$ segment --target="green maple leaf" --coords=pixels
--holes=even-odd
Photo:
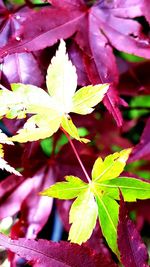
[[[20,83],[16,84],[12,84],[12,91],[0,87],[4,90],[0,90],[0,115],[1,117],[5,116],[10,119],[17,117],[18,118],[25,118],[28,113],[32,115],[24,125],[23,129],[19,130],[17,135],[13,136],[10,140],[20,142],[33,141],[46,138],[52,135],[61,127],[74,138],[80,141],[87,142],[88,140],[80,137],[76,127],[68,114],[72,112],[79,114],[88,114],[93,111],[93,107],[99,103],[103,98],[109,87],[109,84],[99,84],[94,86],[90,85],[82,88],[76,92],[77,84],[77,76],[75,66],[73,66],[66,53],[65,41],[61,40],[59,47],[48,68],[47,72],[46,81],[48,92],[47,93],[42,89],[32,85],[25,85]]]
[[[71,223],[72,224],[69,232],[69,236],[68,238],[70,241],[74,243],[81,244],[89,239],[95,227],[98,213],[98,209],[94,196],[89,187],[87,189],[82,191],[78,196],[72,205],[70,210],[69,219],[69,223]]]
[[[80,178],[72,176],[67,176],[65,182],[58,182],[42,192],[41,195],[62,199],[76,199],[73,203],[70,210],[69,222],[72,223],[69,234],[69,241],[80,244],[88,240],[91,235],[96,223],[97,217],[98,217],[103,234],[109,246],[118,257],[119,255],[117,244],[117,230],[119,206],[117,201],[119,198],[119,189],[121,190],[125,200],[130,201],[136,201],[136,199],[145,199],[150,198],[150,183],[135,178],[127,177],[119,177],[124,169],[126,162],[131,151],[131,149],[126,149],[108,156],[103,160],[99,157],[95,162],[91,174],[92,180],[88,183],[83,182]]]
[[[138,179],[129,177],[120,177],[120,175],[124,169],[127,160],[132,149],[126,149],[119,152],[117,152],[108,156],[103,160],[99,158],[95,161],[92,172],[92,186],[93,190],[98,206],[99,219],[103,234],[105,236],[106,240],[113,251],[115,253],[119,256],[117,245],[117,232],[118,214],[119,208],[118,204],[115,200],[119,200],[119,188],[122,192],[123,196],[126,201],[135,201],[138,199],[145,199],[150,198],[150,183],[145,182]]]
[[[3,144],[13,145],[13,144],[8,138],[6,134],[4,134],[0,129],[0,169],[5,170],[11,173],[15,173],[14,174],[19,176],[22,175],[11,166],[8,163],[4,158]]]
[[[99,220],[102,231],[103,234],[108,244],[115,254],[119,255],[118,251],[117,242],[117,228],[118,220],[119,208],[119,204],[112,198],[111,198],[106,194],[100,195],[102,194],[98,192],[95,195],[98,207],[98,212]]]
[[[42,195],[49,196],[61,199],[70,199],[77,198],[74,202],[71,207],[70,214],[69,222],[72,224],[69,234],[69,240],[71,240],[71,242],[80,244],[88,240],[89,236],[90,237],[95,226],[97,217],[98,211],[97,205],[93,194],[88,184],[84,182],[79,178],[74,176],[65,176],[66,182],[59,182],[55,184],[41,193]],[[86,223],[86,228],[85,225],[85,221]]]
[[[46,196],[50,196],[55,198],[64,199],[72,199],[78,196],[82,191],[87,189],[88,188],[88,184],[84,182],[79,178],[75,176],[65,176],[65,182],[58,182],[50,187],[50,188],[44,190],[41,194]]]

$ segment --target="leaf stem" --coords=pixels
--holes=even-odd
[[[69,142],[76,157],[79,163],[86,178],[89,183],[91,183],[91,180],[83,164],[77,151],[68,133],[61,127],[62,132],[63,131],[67,138]]]

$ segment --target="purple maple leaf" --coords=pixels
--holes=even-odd
[[[78,85],[82,86],[86,86],[90,84],[90,83],[85,67],[83,57],[82,51],[74,41],[71,46],[70,46],[68,50],[69,56],[72,62],[76,67],[77,74],[78,78]]]
[[[28,83],[40,86],[43,84],[44,80],[41,70],[36,59],[33,55],[34,54],[24,52],[24,53],[19,54],[15,53],[13,55],[9,55],[4,58],[4,60],[1,60],[1,67],[2,75],[7,78],[7,82],[12,83],[19,82],[27,84]],[[19,42],[19,38],[16,34],[17,32],[20,28],[23,22],[25,22],[32,12],[32,10],[27,7],[13,8],[12,9],[12,10],[7,9],[1,1],[0,10],[0,45],[1,47],[7,44],[10,38],[11,39],[12,38]],[[3,80],[1,76],[1,83],[3,83]]]
[[[121,94],[122,95],[131,96],[135,96],[138,94],[143,94],[141,95],[149,94],[150,90],[150,79],[149,74],[150,62],[148,61],[141,62],[137,63],[131,63],[120,60],[119,64],[120,66],[124,66],[124,70],[121,73],[119,82],[118,87]]]
[[[53,200],[47,197],[43,197],[38,194],[39,192],[48,187],[53,183],[53,179],[50,179],[50,176],[52,176],[53,170],[45,165],[40,170],[36,172],[32,178],[25,178],[21,176],[17,180],[15,175],[8,176],[5,180],[0,183],[0,219],[13,215],[20,211],[20,221],[19,228],[24,227],[24,236],[28,236],[28,238],[35,238],[39,232],[43,227],[47,221],[51,211]],[[18,237],[19,230],[18,228],[16,234],[13,229],[13,236]]]
[[[10,84],[11,83],[17,83],[32,84],[40,87],[44,82],[44,77],[36,59],[32,53],[23,53],[17,54],[19,53],[14,53],[14,54],[6,56],[4,59],[3,63],[1,66],[3,73],[7,78]],[[12,65],[14,70],[13,72],[12,70]]]
[[[12,10],[7,9],[3,3],[3,1],[1,1],[0,4],[0,45],[1,47],[7,44],[8,40],[11,38],[16,38],[16,42],[18,39],[16,34],[19,29],[20,29],[21,25],[28,17],[32,11],[28,8],[27,7],[25,8],[23,7],[18,9],[12,8]]]
[[[120,203],[119,214],[118,233],[118,246],[120,253],[120,257],[121,261],[124,266],[125,267],[148,267],[147,263],[148,257],[148,253],[146,247],[142,241],[142,240],[134,224],[128,217],[126,207],[122,196],[120,192]]]
[[[149,158],[150,158],[150,117],[147,121],[147,122],[141,137],[140,140],[139,144],[136,145],[134,149],[129,160],[130,162],[135,161],[140,159]]]
[[[69,37],[76,32],[78,27],[82,20],[82,18],[86,14],[79,9],[72,10],[71,13],[70,10],[48,7],[47,8],[43,8],[38,12],[33,12],[32,16],[29,17],[28,20],[23,23],[21,29],[19,29],[15,37],[12,38],[9,43],[0,50],[0,55],[10,54],[16,52],[32,51],[36,51],[52,45],[56,43],[60,38],[64,39]],[[34,24],[34,29],[33,27]]]
[[[38,241],[21,238],[17,240],[13,240],[2,234],[0,234],[0,245],[10,250],[20,256],[31,262],[33,262],[35,267],[88,267],[86,266],[93,267],[118,267],[113,261],[111,261],[101,254],[96,254],[90,249],[86,247],[73,244],[66,242],[55,243],[50,241],[42,240],[38,240]]]

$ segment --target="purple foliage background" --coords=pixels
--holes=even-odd
[[[46,70],[57,48],[60,38],[65,39],[69,56],[77,70],[79,87],[85,85],[109,82],[111,85],[103,101],[103,105],[98,105],[92,114],[84,116],[72,116],[77,126],[88,133],[87,137],[93,141],[90,145],[74,142],[88,172],[90,173],[93,163],[98,156],[104,157],[110,153],[123,148],[134,147],[133,151],[129,159],[129,164],[126,170],[130,175],[135,174],[139,177],[150,179],[150,117],[150,32],[150,5],[148,0],[114,0],[110,1],[104,0],[91,1],[75,0],[56,0],[36,2],[28,0],[20,3],[14,0],[4,1],[0,0],[0,83],[10,89],[10,84],[16,82],[36,85],[46,90],[45,82]],[[117,260],[106,245],[99,227],[96,227],[90,240],[80,247],[66,243],[69,228],[68,215],[71,201],[54,201],[50,198],[40,196],[38,193],[55,182],[62,180],[65,175],[70,174],[79,176],[84,179],[79,165],[68,143],[64,142],[62,132],[58,131],[46,144],[46,149],[40,141],[12,146],[4,145],[5,158],[13,167],[23,169],[23,176],[19,177],[2,172],[0,178],[0,220],[8,216],[12,216],[14,221],[10,231],[10,238],[20,240],[11,242],[4,236],[0,235],[0,244],[13,251],[8,256],[12,267],[16,267],[19,259],[13,252],[29,260],[29,266],[49,266],[49,258],[54,259],[50,266],[90,266],[114,267],[118,265]],[[130,213],[135,215],[135,227],[126,217],[126,208],[122,199],[118,232],[118,245],[120,250],[122,263],[126,266],[139,266],[137,262],[129,264],[127,255],[131,253],[131,258],[137,248],[135,244],[142,242],[136,231],[141,232],[141,236],[150,244],[150,236],[148,232],[150,222],[149,209],[149,200],[143,201],[128,205]],[[57,245],[47,241],[42,240],[38,242],[33,241],[36,237],[50,239],[56,214],[59,218],[63,226],[63,234],[61,238],[66,241]],[[0,126],[9,134],[13,134],[24,124],[23,120],[9,120],[5,118]],[[131,231],[135,237],[131,243],[133,250],[128,248],[123,250],[120,240],[124,239],[125,248],[130,240],[126,240],[123,231]],[[145,105],[139,102],[137,106],[131,105],[136,98],[143,96]],[[36,247],[36,253],[28,257],[32,247]],[[62,250],[70,256],[66,263],[66,257],[62,255]],[[76,263],[76,255],[80,252],[80,257]],[[63,261],[56,264],[57,257]],[[87,257],[87,261],[82,262],[82,257]],[[140,57],[130,58],[128,54]],[[27,250],[19,250],[25,245]],[[145,257],[142,264],[146,267]],[[51,248],[52,256],[47,252]],[[14,250],[16,241],[18,247]],[[44,258],[41,253],[46,253]]]

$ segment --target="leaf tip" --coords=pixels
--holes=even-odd
[[[119,161],[124,163],[125,162],[127,161],[131,153],[133,148],[128,148],[121,151],[121,156],[119,157]]]
[[[81,138],[78,140],[86,144],[87,143],[91,142],[91,140],[86,138]]]

